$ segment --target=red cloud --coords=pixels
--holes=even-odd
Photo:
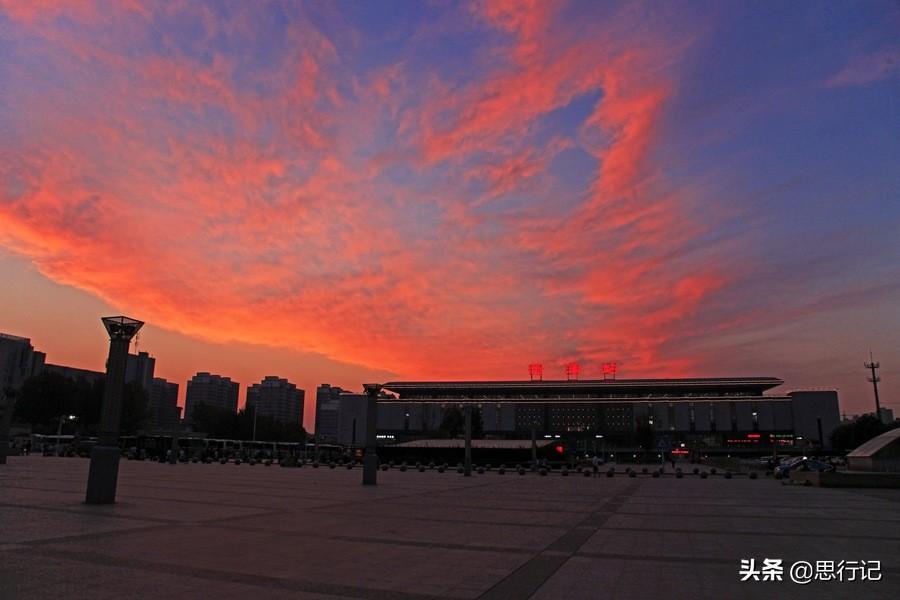
[[[485,3],[479,13],[504,33],[501,66],[457,86],[434,78],[419,86],[400,63],[370,75],[348,72],[337,48],[319,29],[301,20],[290,26],[288,52],[276,69],[247,73],[232,50],[199,61],[186,54],[122,53],[130,39],[83,37],[42,24],[42,49],[59,73],[80,74],[43,89],[18,86],[11,97],[19,120],[13,136],[0,142],[0,243],[28,256],[51,279],[89,290],[146,321],[212,341],[234,340],[294,347],[411,376],[498,376],[532,360],[625,358],[632,372],[689,369],[687,358],[661,359],[663,345],[687,329],[706,300],[728,282],[715,265],[680,264],[670,257],[704,229],[689,213],[689,192],[664,190],[656,181],[652,153],[674,85],[658,66],[672,60],[669,41],[648,37],[635,41],[627,12],[580,36],[559,31],[554,3]],[[546,190],[550,161],[562,148],[583,147],[596,158],[595,183],[559,211]],[[534,129],[543,118],[588,92],[600,97],[577,138],[535,142]],[[206,28],[228,39],[254,36],[252,15],[227,24],[206,13]],[[514,191],[532,195],[525,207],[486,214],[483,201]],[[487,183],[486,197],[470,197],[465,184],[475,179]],[[392,142],[384,142],[372,122],[394,124]],[[416,177],[397,181],[386,173],[398,164]],[[129,20],[122,31],[141,31],[137,16],[106,16]]]

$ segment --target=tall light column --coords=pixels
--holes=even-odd
[[[471,476],[472,465],[471,452],[472,430],[472,408],[471,404],[465,404],[464,409],[465,439],[464,444],[465,448],[464,453],[464,476],[468,477]]]
[[[7,462],[7,456],[9,449],[9,436],[15,401],[12,390],[7,391],[0,387],[0,465],[5,465]]]
[[[110,338],[110,346],[106,369],[100,433],[98,443],[92,450],[85,502],[91,504],[110,504],[115,502],[120,451],[118,443],[127,360],[131,340],[145,323],[123,316],[101,318]]]
[[[364,384],[364,389],[367,396],[366,425],[366,433],[365,452],[363,460],[363,485],[377,485],[377,471],[378,467],[377,446],[377,399],[382,387],[380,384]]]

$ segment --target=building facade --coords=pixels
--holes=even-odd
[[[180,408],[177,404],[179,385],[161,378],[153,378],[151,385],[148,402],[148,408],[150,415],[149,429],[157,431],[170,432],[180,427]]]
[[[338,444],[350,447],[359,447],[365,444],[365,435],[367,399],[365,394],[353,393],[328,384],[322,384],[317,388],[316,397],[315,430],[316,440],[321,443]]]
[[[40,372],[44,366],[45,358],[44,353],[36,351],[32,345],[29,338],[0,333],[0,390],[16,390],[31,376]]]
[[[187,382],[185,409],[185,420],[190,422],[194,408],[201,403],[218,409],[237,413],[239,382],[233,382],[230,378],[207,372],[199,372]]]
[[[271,417],[279,421],[294,424],[301,423],[303,415],[305,391],[297,387],[286,379],[275,376],[267,376],[259,383],[255,383],[247,389],[245,409],[249,411],[257,411],[258,415]]]
[[[801,391],[778,395],[769,392],[784,382],[774,377],[740,377],[734,378],[572,380],[568,381],[396,382],[384,384],[384,389],[396,395],[392,400],[379,400],[378,431],[398,440],[421,437],[439,429],[445,413],[450,407],[476,405],[485,435],[511,438],[527,436],[558,436],[572,440],[604,439],[607,443],[633,444],[640,435],[652,438],[662,448],[682,442],[713,448],[751,448],[790,442],[829,448],[831,433],[840,421],[837,392],[831,391]]]

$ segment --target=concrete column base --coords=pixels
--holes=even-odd
[[[376,453],[367,452],[363,460],[363,485],[377,485],[377,478],[378,458]]]
[[[115,501],[120,451],[119,447],[103,446],[96,446],[92,449],[85,503],[92,504],[111,504]]]

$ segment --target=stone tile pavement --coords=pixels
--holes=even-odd
[[[867,598],[896,598],[900,593],[900,491],[840,490],[786,486],[771,479],[623,476],[594,478],[487,473],[465,478],[455,472],[381,471],[377,488],[362,487],[360,470],[264,467],[260,465],[121,463],[118,503],[108,507],[82,504],[88,464],[83,458],[13,457],[0,471],[0,598],[425,598]],[[786,569],[783,581],[740,581],[739,570],[742,558],[781,558],[785,567],[799,560],[881,560],[881,581],[792,583]]]

